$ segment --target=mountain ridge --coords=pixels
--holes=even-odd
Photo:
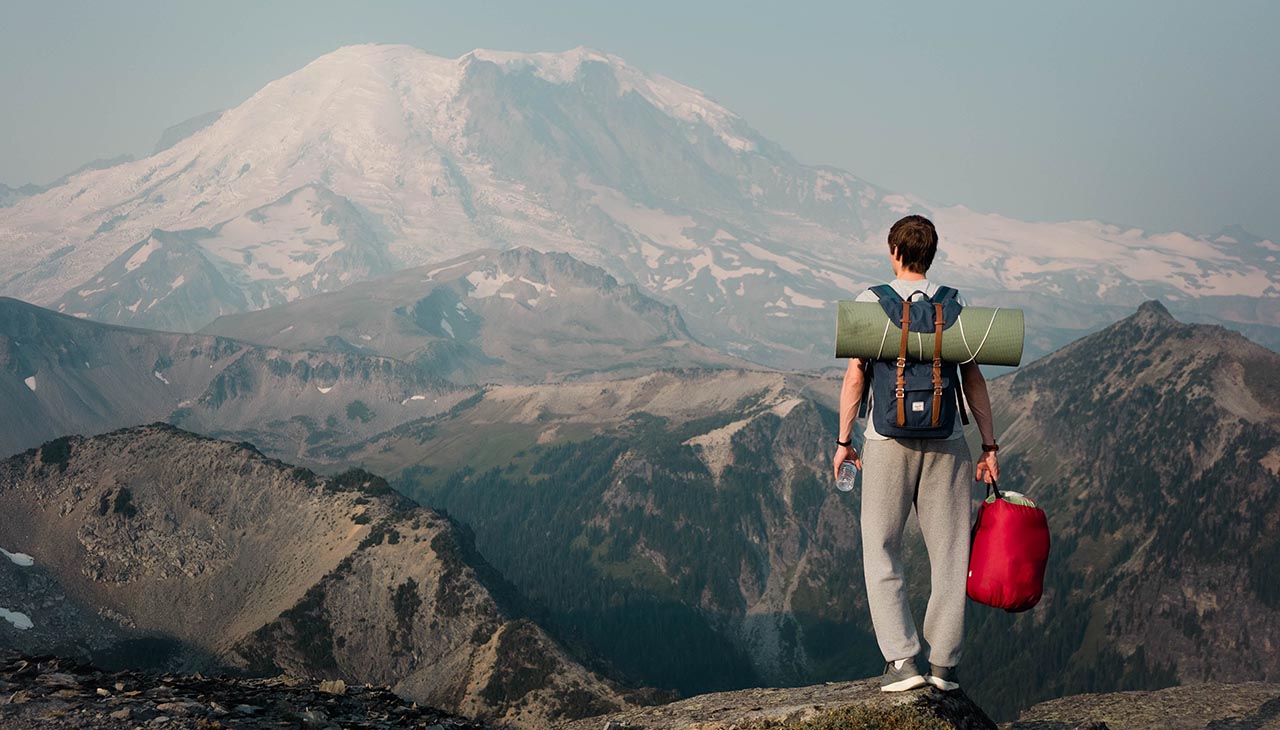
[[[54,598],[18,591],[5,602],[31,618],[32,627],[21,633],[29,651],[69,645],[113,655],[121,647],[99,645],[119,637],[151,640],[168,647],[173,659],[206,668],[231,667],[266,676],[288,671],[297,675],[385,684],[406,696],[460,713],[527,727],[627,706],[618,688],[579,666],[539,626],[501,606],[487,580],[492,570],[464,545],[467,538],[446,516],[418,507],[371,474],[355,470],[330,478],[265,457],[248,445],[208,439],[165,424],[151,424],[90,438],[66,437],[0,462],[0,540],[31,553],[35,565],[55,578]],[[95,610],[115,624],[114,636],[101,636],[93,626],[46,624],[46,606],[69,601]],[[15,564],[5,571],[32,570]]]

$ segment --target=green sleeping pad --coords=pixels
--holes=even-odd
[[[990,365],[1018,366],[1022,357],[1025,329],[1023,313],[1021,309],[980,307],[972,306],[963,309],[958,321],[944,329],[942,353],[943,360],[949,362],[973,362]],[[897,359],[900,343],[900,329],[896,321],[891,321],[878,302],[858,302],[846,300],[838,302],[835,357],[886,360]],[[907,358],[920,361],[932,361],[935,338],[932,333],[909,332]]]

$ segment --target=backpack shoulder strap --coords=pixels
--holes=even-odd
[[[958,291],[952,287],[946,286],[940,286],[929,300],[934,303],[945,303],[958,297]]]
[[[902,298],[894,288],[887,284],[880,284],[869,288],[870,291],[876,295],[882,304],[887,300],[896,306],[900,306]]]

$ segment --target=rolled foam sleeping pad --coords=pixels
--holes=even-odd
[[[968,306],[963,309],[958,320],[943,331],[942,356],[944,361],[963,363],[971,360],[980,364],[1014,366],[1020,363],[1023,350],[1025,330],[1024,315],[1021,309]],[[889,360],[897,358],[900,345],[900,328],[896,320],[892,322],[878,302],[858,302],[846,300],[838,302],[835,357]],[[909,332],[908,341],[908,360],[931,361],[933,357],[934,337],[932,333]]]

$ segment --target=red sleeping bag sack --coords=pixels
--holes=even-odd
[[[1001,492],[995,484],[991,485],[992,494],[980,505],[973,533],[966,594],[974,601],[1011,612],[1025,611],[1036,605],[1041,598],[1046,564],[1050,546],[1050,537],[1045,513],[1028,498],[1015,492]]]

